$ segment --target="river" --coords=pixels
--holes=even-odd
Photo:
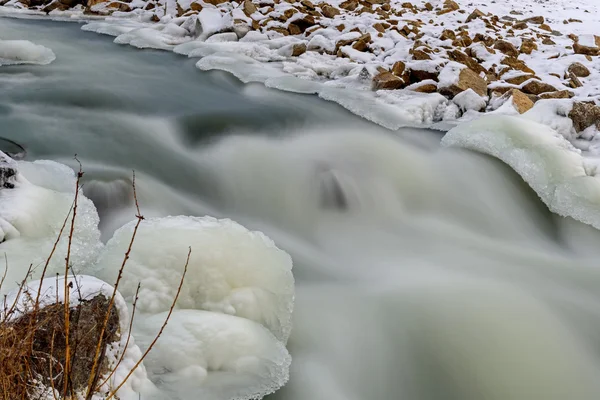
[[[57,61],[47,66],[12,66],[0,68],[0,136],[25,146],[27,159],[51,159],[76,167],[75,153],[85,169],[84,193],[94,201],[100,213],[103,240],[135,215],[130,198],[131,169],[136,171],[140,205],[145,216],[186,215],[228,217],[267,234],[293,257],[296,286],[294,325],[288,346],[293,358],[290,381],[271,400],[565,400],[594,400],[600,398],[600,283],[598,231],[573,220],[553,215],[516,173],[496,159],[462,150],[439,148],[440,132],[410,129],[391,132],[359,119],[340,107],[314,97],[277,92],[258,85],[243,85],[223,72],[201,72],[194,67],[195,61],[170,53],[119,46],[106,37],[81,31],[79,24],[0,18],[0,39],[26,39],[53,49]],[[174,399],[196,399],[191,390],[168,394]]]

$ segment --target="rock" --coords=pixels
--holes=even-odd
[[[513,69],[522,71],[527,73],[534,74],[535,74],[535,71],[530,68],[522,61],[515,57],[512,57],[508,56],[503,59],[501,63],[509,67],[509,69]]]
[[[537,45],[533,39],[523,39],[522,42],[520,49],[519,48],[520,53],[531,55],[533,51],[537,51],[538,50],[538,46]]]
[[[540,79],[535,76],[536,75],[528,74],[522,74],[524,75],[520,75],[509,78],[505,78],[504,81],[507,83],[515,85],[520,85],[531,79]]]
[[[375,23],[373,26],[373,28],[377,30],[378,32],[383,33],[386,31],[386,28],[384,24],[382,23]]]
[[[438,78],[439,72],[433,72],[428,70],[415,68],[411,68],[408,73],[410,83],[416,83],[421,82],[427,80],[433,80],[437,82]]]
[[[538,80],[532,79],[522,87],[522,92],[529,94],[539,95],[543,93],[550,92],[556,92],[557,90],[555,87],[547,83]]]
[[[600,51],[600,48],[580,45],[579,43],[574,43],[573,48],[576,54],[595,56],[599,55]]]
[[[9,157],[5,154],[0,151],[0,188],[10,189],[14,188],[16,183],[17,167],[17,163],[13,159]]]
[[[440,40],[454,40],[456,39],[456,35],[454,31],[446,29],[446,30],[443,31],[440,37]]]
[[[339,7],[349,11],[353,11],[357,8],[359,4],[357,0],[347,0],[338,5],[340,6]]]
[[[600,130],[600,107],[593,104],[586,103],[580,102],[576,102],[568,116],[573,121],[573,125],[576,132],[580,132],[586,129],[591,126],[595,125]]]
[[[309,10],[314,10],[315,8],[314,4],[309,0],[301,0],[300,2],[302,6]]]
[[[405,73],[406,67],[405,63],[401,61],[398,61],[393,64],[391,72],[395,75],[397,76],[401,76]]]
[[[411,90],[415,92],[422,93],[435,93],[437,90],[437,85],[432,83],[426,83],[422,85],[420,85],[410,89]]]
[[[460,71],[457,82],[447,87],[439,88],[440,93],[447,96],[453,97],[462,92],[468,89],[472,89],[476,93],[481,96],[487,96],[487,82],[475,72],[469,68],[465,68]]]
[[[414,50],[412,55],[414,60],[431,60],[431,56],[424,51],[419,49],[415,50]]]
[[[373,90],[393,90],[400,89],[405,86],[404,80],[400,78],[388,71],[380,73],[373,78]]]
[[[575,62],[568,67],[567,72],[572,74],[578,77],[587,77],[591,74],[588,68],[584,65],[578,62]]]
[[[543,16],[536,16],[534,17],[528,18],[523,21],[525,22],[539,25],[544,24],[545,20]]]
[[[494,49],[498,50],[507,55],[513,57],[518,57],[519,53],[519,52],[515,46],[511,43],[507,41],[503,40],[498,40],[494,46]]]
[[[485,15],[482,11],[478,10],[480,9],[475,9],[467,18],[465,22],[468,23],[473,21],[474,20],[479,18],[480,19],[486,16]]]
[[[513,25],[513,29],[519,30],[523,30],[528,28],[528,26],[526,22],[518,22]]]
[[[538,27],[541,29],[545,30],[549,32],[553,32],[552,28],[548,25],[546,24],[542,24]]]
[[[371,41],[371,35],[369,33],[362,35],[352,46],[352,48],[359,51],[364,52],[368,50],[368,46]]]
[[[460,9],[460,7],[455,1],[451,0],[446,0],[444,3],[444,8],[449,9],[455,11]]]
[[[256,6],[249,0],[245,0],[243,4],[243,10],[246,15],[249,16],[253,14],[258,11]]]
[[[534,105],[534,101],[521,91],[517,89],[511,89],[504,94],[501,98],[508,99],[512,99],[512,103],[515,109],[521,114],[526,112],[531,109]]]
[[[124,12],[129,12],[131,11],[131,7],[128,4],[120,2],[114,1],[116,2],[112,2],[107,5],[107,8],[113,9]]]
[[[194,11],[201,11],[203,8],[204,7],[200,4],[196,2],[192,2],[190,5],[190,9]]]
[[[290,33],[292,33],[291,25],[294,25],[299,28],[300,32],[303,33],[309,28],[315,25],[315,21],[314,17],[309,15],[305,15],[305,16],[299,19],[294,20],[294,22],[288,25],[288,29],[290,30]]]
[[[434,8],[432,4],[428,2],[426,4],[425,2],[424,8],[428,11],[433,11]]]
[[[542,42],[542,44],[547,45],[556,45],[556,44],[552,39],[548,38],[544,38]]]
[[[488,71],[475,59],[469,56],[461,51],[456,49],[448,52],[448,55],[451,60],[455,61],[467,66],[475,72],[479,74],[483,72],[487,74]]]
[[[322,14],[326,17],[328,18],[332,18],[340,14],[340,11],[336,8],[329,5],[325,5],[321,7]]]
[[[540,94],[540,99],[569,99],[573,97],[574,97],[574,93],[568,90],[561,90],[563,91],[549,92]]]
[[[569,82],[571,87],[574,88],[579,88],[583,86],[583,85],[577,76],[572,73],[568,73],[570,82]]]
[[[304,43],[300,43],[298,44],[294,44],[292,48],[292,56],[295,57],[299,56],[303,54],[307,51],[307,45]]]

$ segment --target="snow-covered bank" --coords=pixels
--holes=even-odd
[[[499,4],[482,1],[418,0],[409,3],[397,0],[341,1],[336,0],[319,3],[272,0],[261,1],[181,0],[106,2],[93,0],[64,3],[58,0],[33,2],[22,0],[9,0],[2,9],[17,12],[49,13],[51,18],[105,19],[85,25],[83,29],[114,36],[117,43],[143,48],[170,50],[201,59],[196,66],[203,70],[221,69],[230,72],[245,82],[260,82],[277,89],[316,94],[325,99],[337,102],[357,114],[388,128],[431,125],[437,122],[470,120],[484,112],[521,113],[531,108],[537,100],[549,98],[572,98],[576,101],[594,101],[600,94],[599,38],[595,36],[598,19],[598,5],[589,0],[558,0],[543,2],[510,0]],[[584,126],[576,120],[574,132],[579,132],[594,124]],[[515,106],[500,107],[512,97]]]

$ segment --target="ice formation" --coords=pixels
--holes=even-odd
[[[513,168],[529,184],[552,211],[560,215],[571,217],[600,229],[600,178],[597,174],[599,163],[596,159],[583,157],[581,151],[577,149],[562,135],[547,126],[521,117],[501,116],[487,116],[470,123],[463,124],[448,132],[441,142],[444,146],[461,147],[484,153],[498,158]],[[562,126],[560,119],[556,124],[557,128]]]
[[[57,58],[52,50],[41,45],[38,45],[26,40],[0,40],[0,66],[20,64],[34,64],[45,65],[49,64]]]
[[[133,296],[139,281],[142,287],[138,307],[141,312],[155,314],[168,310],[177,290],[188,252],[188,246],[192,249],[187,275],[177,304],[178,308],[204,310],[233,315],[255,321],[265,326],[284,344],[290,334],[294,291],[294,281],[291,270],[292,264],[290,257],[284,252],[278,249],[273,242],[261,233],[253,232],[230,220],[219,220],[208,217],[169,217],[146,220],[140,225],[130,257],[119,288],[126,298]],[[135,222],[131,222],[118,230],[107,244],[96,267],[99,277],[110,282],[115,281],[124,254],[130,241]]]
[[[173,390],[186,398],[200,398],[208,400],[247,399],[260,398],[275,391],[288,381],[291,358],[283,343],[279,341],[263,326],[250,320],[229,315],[197,310],[175,310],[164,333],[151,352],[145,362],[153,380],[162,382],[164,392]],[[141,346],[148,347],[166,316],[166,312],[152,316],[140,318],[140,322],[136,328],[136,337]]]
[[[6,256],[7,268],[7,277],[0,293],[4,293],[24,279],[29,265],[33,268],[32,279],[40,277],[43,264],[49,255],[73,203],[76,183],[73,171],[65,166],[51,161],[17,162],[0,152],[0,167],[3,172],[12,171],[0,190],[0,255]],[[92,202],[80,193],[73,237],[70,262],[74,272],[83,271],[95,261],[101,248],[98,215]],[[52,276],[58,273],[64,274],[68,239],[68,223],[48,268],[47,276]]]

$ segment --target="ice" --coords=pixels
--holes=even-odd
[[[56,58],[54,52],[50,49],[41,45],[38,45],[26,40],[0,40],[0,66],[20,64],[29,64],[46,65],[52,63]]]
[[[123,359],[116,369],[113,375],[102,389],[103,392],[118,387],[136,364],[141,359],[142,353],[132,337],[127,341],[129,334],[129,314],[126,302],[119,292],[115,292],[114,304],[119,320],[118,340],[108,344],[105,355],[109,365],[116,366],[124,351]],[[33,310],[38,291],[40,292],[39,304],[41,308],[52,304],[64,303],[65,276],[46,278],[42,280],[31,281],[21,290],[15,289],[7,294],[6,298],[2,302],[2,310],[15,309],[13,313],[7,316],[9,320],[16,318],[27,312]],[[91,300],[99,295],[103,295],[107,299],[112,298],[114,287],[92,276],[78,275],[66,277],[66,283],[72,287],[69,293],[69,303],[73,308],[82,302]],[[139,392],[144,388],[152,387],[147,377],[145,367],[140,365],[116,394],[123,400],[134,400],[139,398]],[[2,321],[4,316],[0,312],[0,318]]]
[[[199,38],[205,39],[214,34],[225,31],[232,28],[233,22],[231,15],[221,13],[217,8],[204,8],[197,14],[197,20],[201,23],[202,31]]]
[[[232,74],[244,83],[255,82],[264,83],[267,79],[287,75],[279,69],[265,64],[262,64],[252,58],[242,54],[228,53],[216,53],[201,59],[195,66],[201,70],[207,71],[216,69],[226,71]]]
[[[521,117],[501,116],[486,116],[476,121],[458,126],[446,134],[442,141],[443,146],[462,147],[491,155],[503,161],[514,169],[528,183],[551,210],[559,215],[571,217],[600,229],[600,177],[596,174],[598,161],[584,158],[579,150],[577,149],[559,133],[545,125]],[[556,105],[561,103],[547,103]]]
[[[154,381],[160,382],[159,387],[166,392],[173,390],[187,398],[201,398],[207,400],[257,399],[276,391],[288,381],[291,358],[284,345],[279,341],[262,325],[246,319],[212,312],[195,310],[175,310],[163,334],[145,361],[149,372]],[[140,318],[140,322],[136,328],[136,337],[142,347],[148,347],[155,336],[166,317],[166,312],[154,316]]]
[[[119,288],[127,300],[131,300],[140,281],[141,285],[140,297],[138,305],[140,312],[155,314],[168,310],[176,293],[188,252],[188,246],[192,249],[187,275],[177,304],[178,308],[210,311],[233,315],[255,321],[265,326],[283,343],[287,341],[291,328],[291,317],[294,295],[294,283],[291,258],[260,232],[252,232],[230,220],[219,220],[209,217],[180,217],[149,219],[141,224]],[[108,243],[95,268],[98,277],[110,282],[115,281],[122,260],[131,237],[135,222],[131,222],[117,231]]]
[[[7,277],[1,294],[11,289],[24,279],[28,266],[33,265],[32,279],[39,278],[44,263],[50,253],[65,219],[73,203],[75,188],[75,177],[73,171],[63,165],[50,161],[26,162],[12,162],[18,172],[14,177],[13,188],[4,187],[0,189],[0,224],[2,239],[0,246],[0,253],[7,256],[8,268]],[[95,261],[102,246],[99,240],[98,217],[95,205],[80,192],[71,252],[71,266],[76,272],[84,270]],[[47,277],[58,273],[64,274],[66,253],[68,244],[68,230],[66,228],[48,268]]]
[[[439,75],[439,79],[438,88],[446,88],[456,84],[459,80],[460,73],[463,69],[467,68],[466,66],[457,62],[451,62],[444,66]]]

